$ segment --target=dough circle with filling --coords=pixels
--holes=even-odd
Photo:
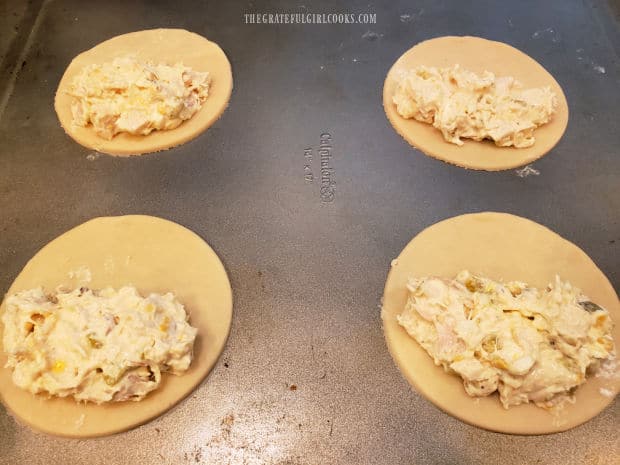
[[[127,284],[134,285],[143,297],[151,292],[164,293],[171,291],[185,307],[191,325],[198,328],[193,360],[187,372],[181,376],[163,374],[160,386],[139,402],[128,401],[103,404],[78,403],[72,398],[51,398],[32,394],[15,386],[11,379],[11,371],[5,367],[6,355],[0,350],[0,398],[8,409],[18,420],[47,433],[69,437],[94,437],[120,432],[140,425],[164,413],[192,392],[205,378],[222,352],[229,333],[232,317],[232,292],[225,269],[215,252],[195,233],[173,222],[152,216],[133,215],[129,216],[95,218],[66,232],[41,249],[26,265],[10,287],[9,294],[43,285],[46,291],[62,285],[72,288],[83,286],[98,289],[108,286],[118,288]],[[91,281],[86,281],[82,274],[74,271],[90,269]]]
[[[549,152],[559,141],[567,127],[569,110],[566,99],[560,85],[539,63],[524,53],[509,45],[476,37],[461,37],[447,36],[429,40],[419,43],[400,57],[388,72],[383,89],[383,104],[386,115],[397,133],[413,146],[431,157],[466,168],[493,171],[515,168],[532,162]],[[401,71],[412,69],[421,65],[437,67],[451,67],[456,64],[480,75],[486,70],[494,73],[496,77],[511,76],[521,82],[525,88],[549,86],[557,97],[557,106],[550,122],[534,130],[535,144],[528,148],[498,147],[491,141],[483,141],[479,142],[463,138],[464,146],[458,146],[446,141],[439,130],[428,124],[413,119],[405,119],[397,111],[392,99],[397,86],[396,78]]]
[[[192,140],[212,125],[221,115],[228,105],[233,86],[231,66],[225,54],[218,45],[197,34],[180,29],[155,29],[129,33],[114,37],[75,57],[66,70],[58,87],[55,98],[55,109],[61,124],[67,134],[81,145],[99,152],[121,156],[137,155],[164,150]],[[144,60],[172,65],[178,62],[195,70],[203,72],[208,71],[212,79],[208,97],[199,111],[191,118],[173,130],[155,131],[145,136],[120,133],[111,140],[107,140],[98,136],[90,125],[83,127],[74,125],[71,110],[72,97],[68,92],[75,77],[88,65],[110,62],[116,57],[132,55],[139,60]]]
[[[487,212],[458,216],[439,222],[422,231],[407,245],[393,264],[386,282],[382,314],[383,328],[389,351],[403,375],[416,390],[442,410],[470,424],[494,431],[517,434],[544,434],[567,430],[588,421],[608,406],[620,389],[620,377],[608,378],[591,376],[576,390],[576,404],[568,404],[556,415],[532,404],[519,405],[506,410],[501,404],[496,393],[487,397],[475,398],[466,394],[460,375],[446,373],[442,367],[435,365],[431,357],[397,322],[396,315],[404,310],[408,295],[406,285],[409,277],[436,276],[452,278],[464,268],[476,274],[502,281],[519,280],[540,288],[553,281],[556,274],[582,290],[590,299],[608,310],[614,324],[612,335],[617,349],[620,343],[620,304],[615,291],[603,273],[581,249],[545,227],[529,220],[510,214]]]

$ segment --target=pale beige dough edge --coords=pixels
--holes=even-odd
[[[394,129],[409,143],[431,157],[466,168],[492,171],[509,169],[528,164],[548,153],[559,141],[567,127],[569,111],[566,99],[560,86],[554,78],[536,61],[517,49],[504,43],[473,37],[461,37],[447,36],[421,42],[406,52],[397,60],[388,73],[383,87],[383,104],[385,112]],[[520,81],[526,88],[548,86],[557,94],[558,106],[551,122],[534,130],[535,144],[529,148],[498,147],[489,141],[478,142],[463,138],[464,146],[459,146],[445,141],[440,131],[430,125],[411,119],[406,119],[399,115],[392,100],[396,87],[395,77],[399,71],[406,70],[422,65],[438,67],[450,67],[456,64],[480,74],[486,70],[493,72],[497,76],[511,76]]]
[[[232,321],[232,292],[225,269],[214,251],[198,236],[189,230],[173,222],[150,216],[133,215],[129,216],[96,218],[74,228],[55,239],[38,252],[27,264],[9,289],[9,293],[40,286],[50,291],[60,284],[74,288],[83,284],[95,289],[110,286],[117,288],[127,284],[135,285],[142,295],[172,291],[184,305],[189,315],[191,324],[199,329],[194,348],[194,359],[188,371],[182,376],[163,374],[161,386],[141,401],[104,404],[78,404],[71,398],[58,398],[48,399],[17,388],[12,382],[10,369],[4,368],[6,356],[2,350],[0,357],[0,398],[12,414],[19,420],[38,430],[52,434],[70,437],[86,437],[101,436],[123,431],[144,423],[165,412],[193,391],[207,375],[216,362],[224,347]],[[83,266],[89,267],[92,274],[92,282],[84,284],[68,278],[68,272]]]
[[[495,279],[523,281],[535,286],[544,287],[558,274],[579,288],[595,302],[608,309],[615,325],[612,333],[617,348],[620,344],[620,304],[612,285],[589,257],[576,246],[545,227],[526,219],[508,214],[487,212],[459,216],[442,221],[422,231],[406,246],[389,272],[385,288],[382,315],[384,333],[391,354],[403,375],[418,392],[444,411],[470,424],[494,431],[517,434],[546,434],[570,429],[594,417],[613,401],[613,397],[604,396],[599,391],[600,387],[608,389],[616,395],[620,389],[620,379],[591,378],[577,390],[576,404],[570,405],[557,417],[531,404],[517,406],[505,411],[496,394],[482,398],[472,398],[466,394],[460,377],[445,372],[442,367],[436,366],[431,358],[397,322],[396,317],[404,308],[407,297],[406,283],[409,277],[433,276],[452,277],[464,269]]]
[[[180,29],[154,29],[124,34],[107,40],[75,57],[66,70],[59,84],[55,98],[55,109],[61,124],[67,134],[81,145],[99,152],[120,156],[137,155],[164,150],[192,140],[212,125],[221,115],[227,107],[233,87],[233,80],[231,66],[225,54],[219,46],[199,35]],[[209,96],[198,113],[175,129],[164,131],[154,131],[146,137],[121,133],[109,141],[96,135],[91,125],[85,127],[75,126],[72,122],[71,105],[72,97],[67,93],[74,78],[87,65],[105,63],[128,53],[140,59],[161,63],[173,64],[179,62],[198,71],[208,71],[212,79]]]

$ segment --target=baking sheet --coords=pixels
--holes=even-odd
[[[222,259],[231,277],[235,301],[233,327],[225,352],[210,376],[189,398],[161,418],[129,432],[98,440],[72,441],[40,435],[18,424],[0,408],[0,464],[112,463],[465,464],[574,464],[606,464],[620,461],[617,426],[620,415],[619,400],[592,421],[567,433],[536,437],[505,436],[471,427],[439,411],[409,387],[391,360],[381,333],[379,304],[390,262],[417,232],[436,221],[459,214],[483,210],[506,211],[540,222],[583,248],[619,289],[620,210],[617,111],[620,104],[617,24],[611,7],[602,2],[573,0],[504,2],[255,2],[83,2],[45,1],[37,14],[19,72],[0,119],[0,287],[4,293],[23,265],[39,248],[64,231],[95,216],[141,213],[165,217],[188,227],[208,241]],[[534,171],[470,172],[427,158],[404,142],[390,127],[381,107],[381,86],[391,64],[417,41],[448,34],[480,36],[509,43],[533,57],[550,71],[565,90],[571,112],[567,133],[551,153],[531,166]],[[116,34],[154,27],[181,27],[201,34],[221,45],[232,62],[235,86],[229,109],[207,133],[186,145],[164,153],[130,159],[117,159],[88,151],[70,140],[59,127],[52,104],[57,82],[73,56]],[[244,13],[344,12],[377,14],[377,24],[293,25],[244,24]],[[321,153],[329,169],[328,180],[321,180]]]

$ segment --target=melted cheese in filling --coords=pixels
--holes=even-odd
[[[615,358],[614,346],[611,334],[612,323],[606,310],[594,304],[576,288],[558,278],[543,291],[521,282],[501,283],[463,271],[453,280],[430,277],[411,279],[408,285],[409,295],[405,309],[397,318],[400,325],[425,349],[439,366],[462,377],[466,392],[472,396],[486,396],[497,391],[504,408],[532,401],[540,407],[551,408],[572,400],[571,393],[586,380],[586,375],[597,370],[602,362]]]
[[[92,124],[95,131],[102,138],[111,139],[117,134],[122,132],[138,135],[147,135],[154,130],[167,130],[176,128],[185,120],[190,119],[201,107],[208,96],[211,79],[208,72],[199,72],[178,63],[172,66],[138,61],[131,57],[119,57],[108,63],[87,66],[74,80],[72,84],[71,94],[74,98],[71,108],[74,124],[80,126]]]
[[[478,141],[485,139],[492,139],[497,146],[529,147],[535,143],[534,132],[535,128],[549,122],[556,106],[556,97],[549,87],[524,89],[520,83],[511,77],[496,77],[493,73],[486,71],[481,77],[456,65],[450,68],[440,68],[421,66],[403,73],[400,77],[393,99],[397,107],[397,111],[403,118],[414,118],[419,121],[430,124],[441,131],[445,140],[458,145],[463,145],[461,138],[468,138]]]
[[[4,349],[8,356],[7,367],[13,370],[12,379],[16,385],[35,394],[41,393],[59,397],[72,396],[77,400],[99,403],[110,401],[139,400],[160,385],[162,371],[180,375],[188,369],[192,360],[192,350],[197,330],[188,323],[188,317],[182,304],[171,294],[151,294],[143,299],[134,287],[123,287],[117,291],[111,288],[95,291],[85,288],[46,295],[42,288],[27,290],[7,297],[2,320],[4,327]]]

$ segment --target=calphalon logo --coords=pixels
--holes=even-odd
[[[320,157],[320,172],[321,176],[320,191],[320,197],[322,202],[329,203],[333,201],[335,196],[335,182],[333,179],[334,170],[331,165],[332,151],[332,137],[330,133],[325,132],[320,135],[320,143],[318,153]]]

